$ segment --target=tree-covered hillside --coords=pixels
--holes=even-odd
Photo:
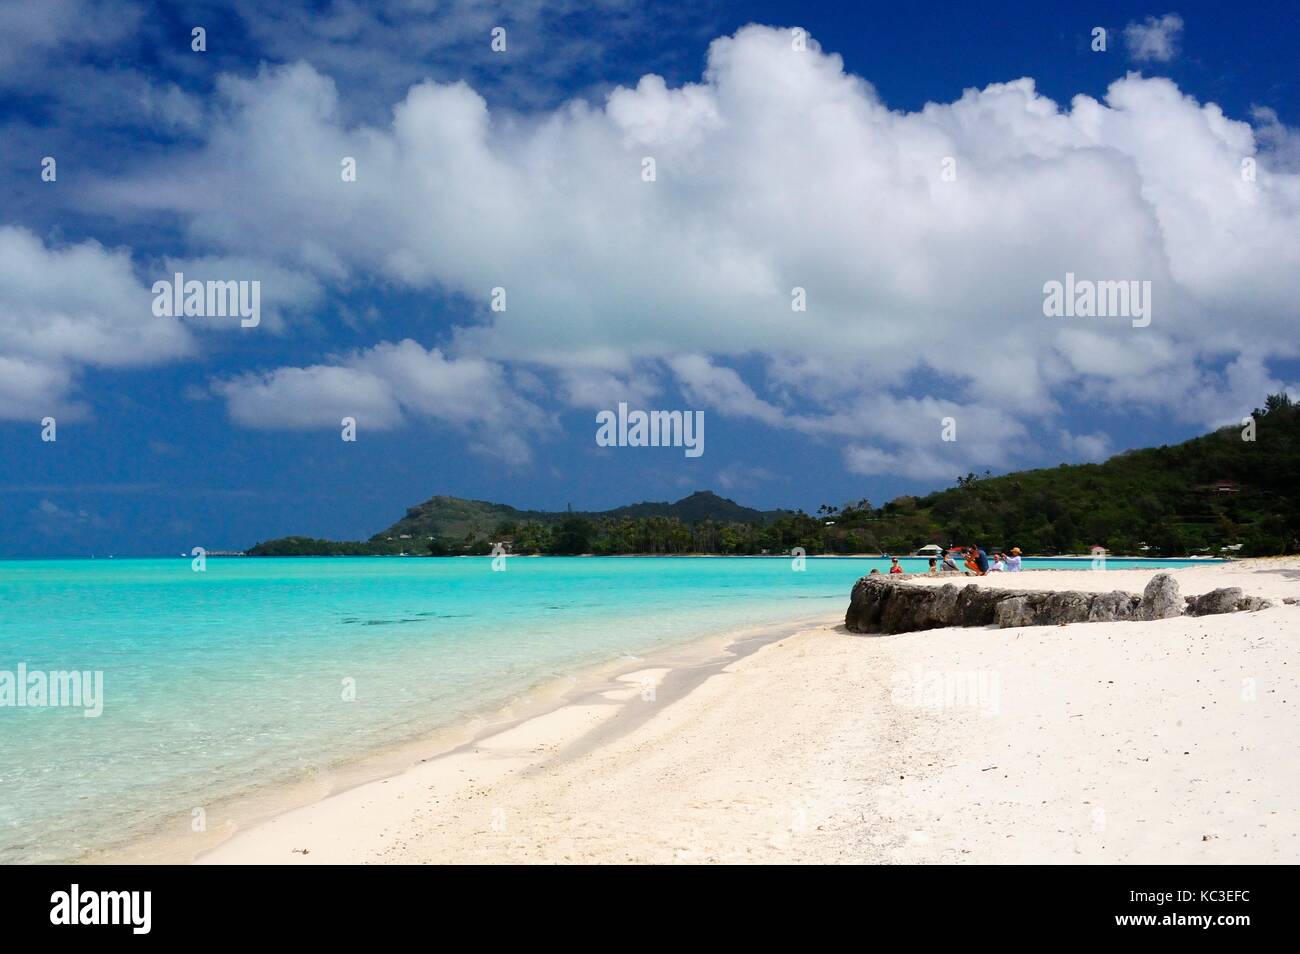
[[[836,523],[872,532],[884,549],[904,549],[918,542],[977,542],[1038,553],[1085,552],[1095,544],[1117,553],[1157,552],[1166,556],[1215,551],[1240,544],[1243,555],[1293,552],[1300,544],[1300,492],[1300,410],[1283,396],[1274,396],[1253,415],[1253,436],[1245,426],[1229,427],[1178,445],[1125,452],[1099,464],[1072,465],[982,478],[972,474],[960,479],[957,487],[920,498],[900,497],[869,516],[857,514]]]
[[[1251,425],[1230,427],[1177,445],[1125,452],[1099,464],[1069,465],[992,477],[967,474],[952,488],[921,497],[903,496],[875,509],[866,499],[842,508],[823,504],[815,516],[796,511],[756,511],[704,491],[674,503],[644,503],[601,513],[521,511],[499,504],[439,496],[409,510],[403,520],[366,542],[337,543],[294,537],[257,545],[252,555],[423,554],[486,554],[498,543],[514,553],[672,554],[676,553],[779,554],[801,546],[808,553],[908,553],[927,543],[1019,547],[1027,554],[1079,553],[1099,545],[1114,553],[1177,556],[1199,553],[1279,554],[1300,550],[1300,410],[1284,395],[1275,395],[1253,413]]]
[[[500,525],[538,524],[553,528],[567,520],[577,518],[596,523],[604,521],[654,517],[678,520],[689,525],[710,519],[716,522],[767,523],[779,516],[781,512],[763,512],[745,507],[708,491],[699,491],[676,502],[644,502],[601,512],[563,511],[523,511],[503,504],[438,495],[409,509],[401,520],[370,538],[373,543],[402,539],[404,535],[416,539],[432,537],[448,541],[463,541],[467,538],[493,534]]]

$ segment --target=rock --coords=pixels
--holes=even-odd
[[[931,624],[935,628],[940,628],[952,625],[956,617],[956,610],[959,594],[963,588],[949,582],[938,588],[931,606],[929,615]]]
[[[860,578],[853,588],[844,623],[850,632],[890,634],[954,626],[970,627],[995,625],[1001,628],[1092,622],[1164,619],[1186,614],[1201,615],[1264,609],[1273,605],[1266,599],[1243,596],[1240,588],[1221,588],[1201,596],[1182,599],[1175,579],[1163,572],[1150,580],[1141,597],[1126,592],[1032,591],[984,588],[977,584],[930,586],[913,585],[881,574]]]
[[[1273,604],[1268,599],[1250,596],[1251,597],[1244,597],[1237,602],[1234,610],[1251,612],[1271,608]]]
[[[859,578],[853,588],[849,607],[846,613],[845,625],[851,632],[877,632],[881,605],[885,591],[884,581],[870,576]]]
[[[1045,622],[1063,624],[1088,621],[1090,610],[1095,594],[1072,591],[1050,593],[1038,613],[1039,618],[1045,618]]]
[[[854,632],[891,634],[952,626],[987,626],[994,622],[995,607],[1015,596],[1016,592],[1001,590],[987,590],[975,584],[960,586],[951,583],[938,587],[908,585],[900,581],[883,579],[880,575],[861,578],[855,585],[845,620],[847,629]]]
[[[1035,607],[1031,603],[1031,597],[1027,595],[1016,595],[1000,602],[995,609],[995,621],[998,627],[1002,628],[1019,627],[1035,625],[1036,617]]]
[[[1201,616],[1236,611],[1237,605],[1243,598],[1243,590],[1239,587],[1227,587],[1216,589],[1200,596],[1187,598],[1187,613],[1193,616]]]
[[[1139,611],[1139,618],[1145,620],[1159,620],[1183,615],[1184,605],[1177,583],[1172,576],[1166,573],[1160,573],[1150,580],[1144,590]]]
[[[927,626],[928,607],[934,600],[934,595],[927,588],[911,586],[903,587],[892,587],[891,598],[886,600],[881,613],[880,624],[884,632],[908,632],[932,627]]]
[[[1111,591],[1111,592],[1096,594],[1091,603],[1088,616],[1088,622],[1107,622],[1121,620],[1131,620],[1136,618],[1141,605],[1141,597],[1122,591]]]
[[[952,625],[961,626],[970,626],[987,625],[983,620],[985,591],[977,584],[972,583],[962,588],[958,593]]]

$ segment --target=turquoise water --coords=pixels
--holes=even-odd
[[[884,560],[808,559],[803,573],[781,558],[508,558],[506,572],[491,571],[492,558],[406,559],[332,558],[324,559],[208,559],[206,573],[192,572],[190,560],[0,561],[0,671],[102,670],[104,683],[103,715],[88,719],[78,707],[0,708],[0,862],[61,860],[133,837],[165,817],[273,782],[288,781],[499,705],[543,679],[629,654],[639,654],[711,632],[843,612],[852,583]],[[1184,561],[1110,561],[1109,568],[1173,565]],[[1025,566],[1089,566],[1085,560],[1026,561]],[[923,571],[927,560],[903,560],[908,570]],[[353,680],[355,700],[344,701],[345,680]]]

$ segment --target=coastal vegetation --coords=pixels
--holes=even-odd
[[[757,511],[703,490],[675,503],[644,503],[599,513],[523,511],[499,504],[439,496],[409,510],[402,520],[364,542],[333,542],[294,536],[256,545],[250,555],[489,554],[497,544],[514,554],[782,554],[800,546],[809,554],[908,553],[925,544],[973,544],[1043,554],[1086,552],[1095,545],[1117,554],[1180,556],[1199,554],[1272,555],[1300,550],[1300,409],[1285,395],[1273,395],[1241,426],[1228,427],[1177,445],[1129,451],[1097,464],[1065,465],[998,476],[962,474],[951,488],[923,496],[900,496],[877,508],[865,499],[839,506],[824,504],[812,515],[798,510]]]

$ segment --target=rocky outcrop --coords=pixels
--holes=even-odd
[[[1059,592],[1027,592],[999,602],[995,605],[993,622],[1001,628],[1080,622],[1101,622],[1136,618],[1142,603],[1141,598],[1125,592],[1088,593],[1075,591]]]
[[[981,588],[978,584],[930,586],[917,586],[881,575],[862,577],[854,586],[845,622],[851,632],[889,634],[955,626],[996,626],[1000,628],[1125,620],[1159,620],[1187,614],[1196,615],[1268,608],[1270,601],[1243,596],[1239,587],[1217,590],[1199,597],[1181,598],[1176,580],[1168,574],[1157,574],[1148,584],[1141,597],[1126,592],[1032,591]]]
[[[1243,595],[1243,591],[1238,587],[1218,588],[1198,597],[1186,597],[1186,614],[1194,616],[1203,616],[1238,611],[1253,611],[1266,608],[1272,605],[1268,600],[1257,597]]]

